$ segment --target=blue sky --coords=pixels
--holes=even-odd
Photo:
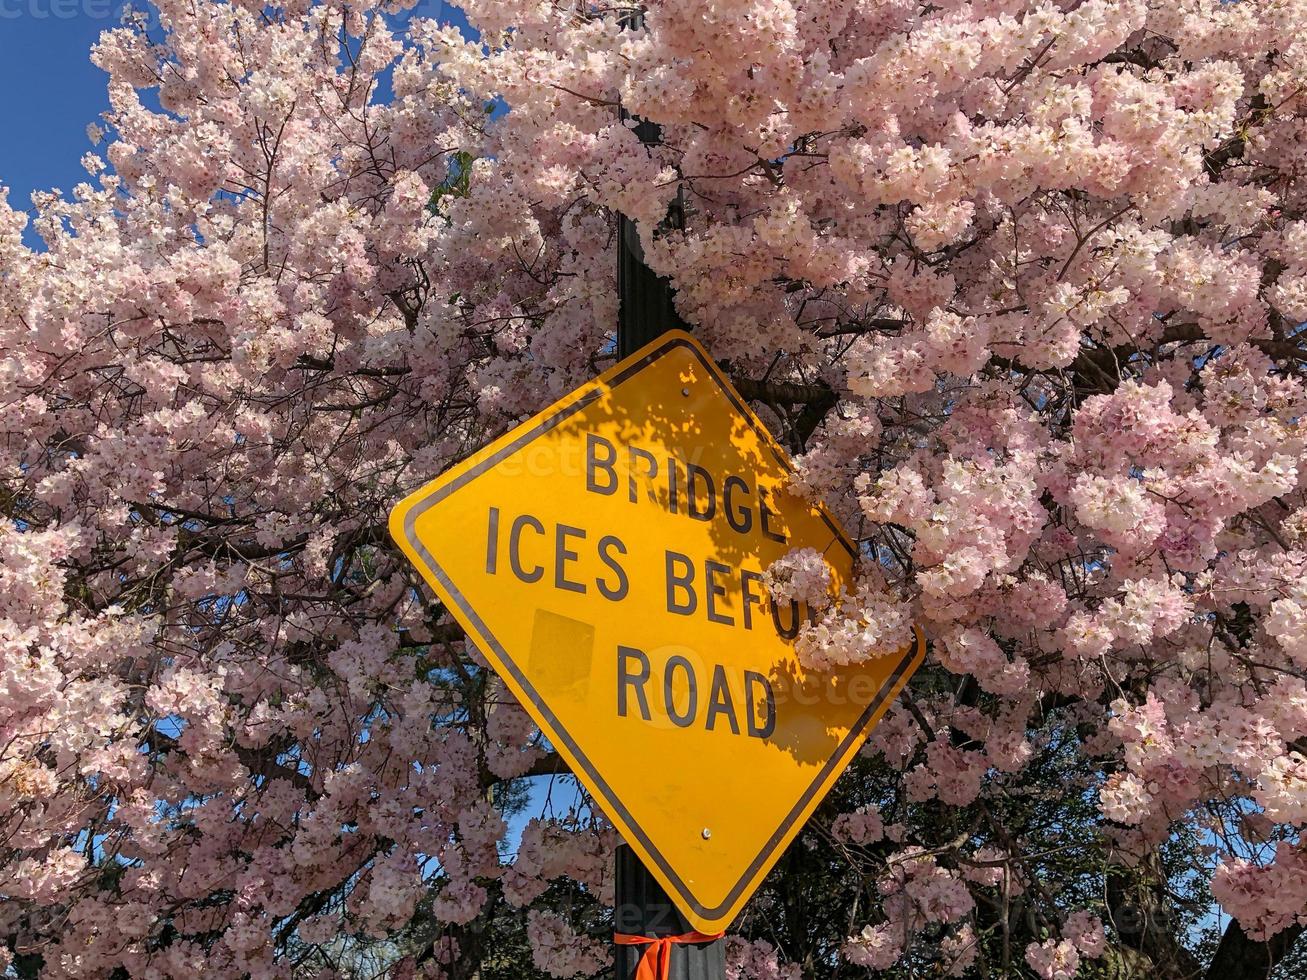
[[[32,190],[57,187],[67,193],[86,176],[78,161],[91,147],[84,130],[107,109],[107,76],[90,62],[90,49],[102,31],[119,26],[127,0],[0,0],[0,134],[0,183],[10,188],[10,206],[28,208]],[[419,0],[412,13],[424,16],[442,15],[460,26],[466,25],[461,13],[442,0]]]
[[[11,189],[10,202],[15,208],[29,207],[31,190],[59,187],[66,192],[86,177],[78,161],[91,147],[84,130],[107,107],[106,76],[90,63],[89,52],[100,31],[117,23],[107,17],[93,16],[109,6],[109,0],[0,0],[0,133],[0,182]],[[66,12],[73,16],[54,16]]]

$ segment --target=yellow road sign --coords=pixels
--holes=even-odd
[[[407,497],[390,514],[391,534],[696,929],[714,933],[729,924],[828,790],[925,655],[922,640],[855,668],[816,674],[800,666],[792,644],[810,610],[800,603],[771,601],[761,576],[771,563],[798,547],[816,547],[832,569],[833,588],[851,587],[855,550],[832,517],[787,490],[792,471],[788,457],[694,339],[675,331],[663,336]]]

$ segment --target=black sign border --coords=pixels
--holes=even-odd
[[[665,335],[610,377],[599,379],[591,390],[557,411],[538,416],[531,427],[445,484],[436,486],[406,512],[402,529],[409,545],[427,566],[483,640],[530,698],[535,708],[557,735],[600,792],[601,802],[621,816],[622,823],[629,827],[676,891],[684,906],[706,920],[717,920],[725,910],[730,908],[774,853],[852,742],[861,738],[886,699],[899,687],[900,680],[923,651],[924,639],[918,630],[916,643],[909,644],[897,666],[820,771],[720,904],[711,908],[702,905],[648,837],[470,604],[415,534],[415,524],[423,513],[533,441],[593,403],[608,389],[614,389],[674,349],[685,348],[691,352],[788,473],[795,472],[792,464],[720,371],[688,336],[673,333]],[[824,508],[819,508],[821,516],[840,545],[856,560],[855,549]]]

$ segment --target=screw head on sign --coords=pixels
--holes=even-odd
[[[711,838],[712,834],[711,830],[708,828],[704,828],[701,833],[702,839],[707,840]]]
[[[688,397],[690,393],[689,388],[682,388],[681,392],[683,396]]]

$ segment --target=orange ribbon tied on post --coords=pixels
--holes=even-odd
[[[710,935],[694,931],[682,934],[658,937],[652,937],[615,933],[614,942],[618,945],[647,945],[638,965],[635,980],[668,980],[670,972],[672,945],[682,943],[692,944],[712,942],[722,938],[723,933]]]

